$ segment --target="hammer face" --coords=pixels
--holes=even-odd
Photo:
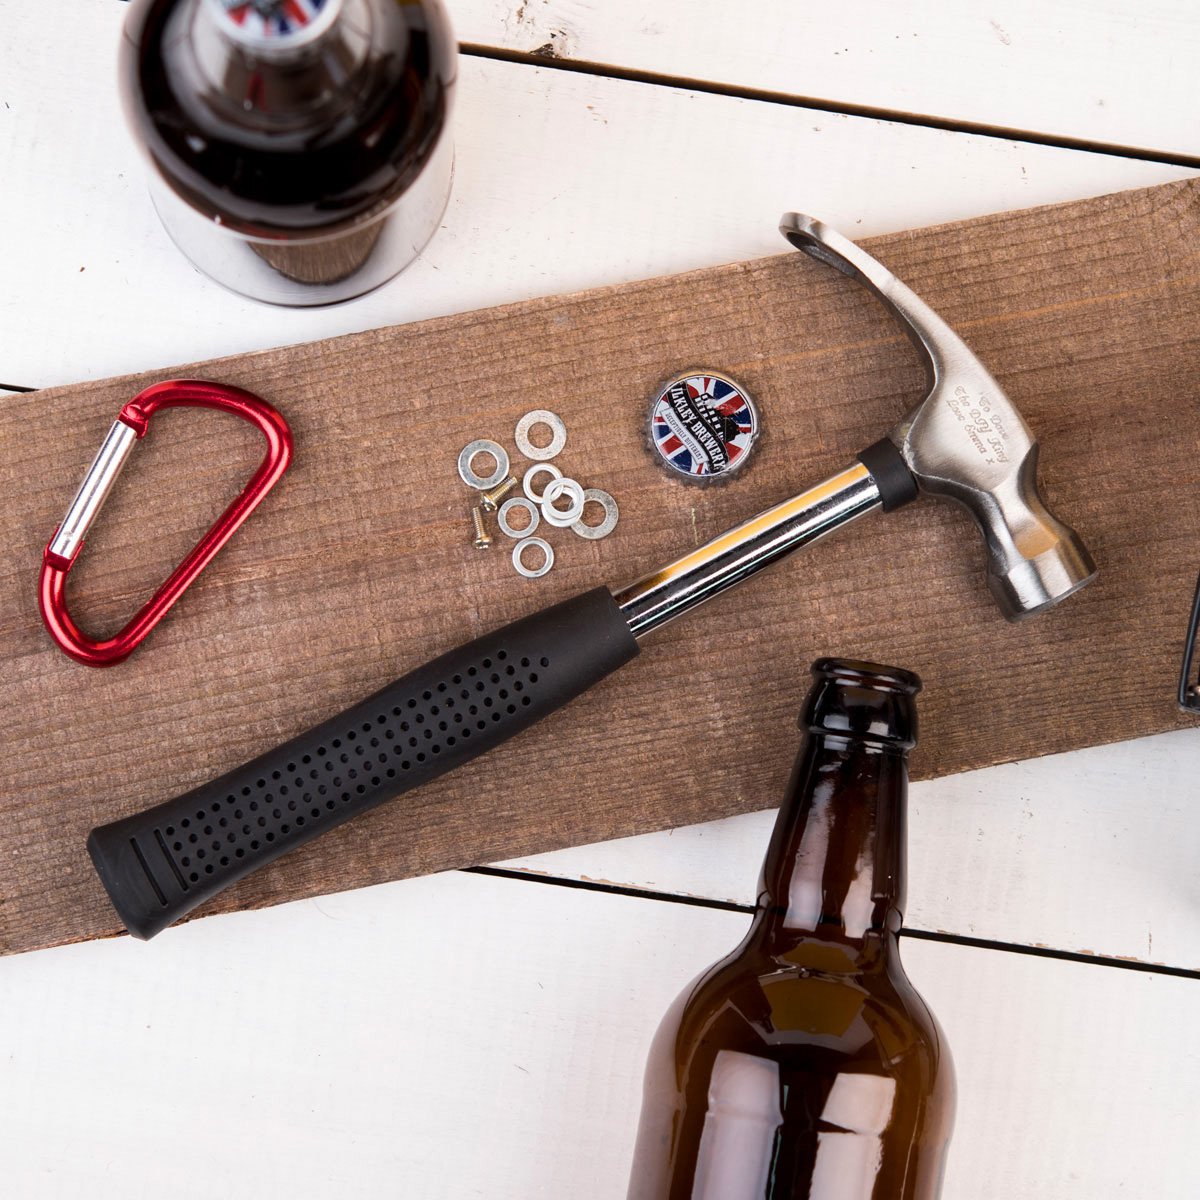
[[[1038,444],[1013,404],[973,352],[936,312],[858,245],[811,217],[791,212],[783,217],[780,230],[795,247],[851,276],[871,290],[907,333],[925,366],[929,395],[890,436],[923,493],[944,496],[966,506],[982,530],[987,548],[989,586],[1006,618],[1014,621],[1051,606],[1085,585],[1095,575],[1095,565],[1077,533],[1050,513],[1039,492],[1037,477]]]
[[[988,557],[988,585],[1004,616],[1012,622],[1048,608],[1084,586],[1095,575],[1096,567],[1078,534],[1050,512],[1042,499],[1037,480],[1038,445],[1022,418],[995,381],[970,354],[972,370],[964,373],[943,360],[939,381],[927,399],[892,436],[923,492],[952,499],[968,509],[982,530]]]

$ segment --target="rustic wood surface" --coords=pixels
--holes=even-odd
[[[6,406],[0,421],[0,527],[4,714],[2,947],[8,952],[117,932],[119,927],[83,852],[88,828],[193,787],[330,714],[450,645],[598,582],[622,583],[831,471],[891,426],[920,395],[921,373],[904,336],[869,296],[829,269],[791,252],[764,260],[134,377],[41,392]],[[244,907],[761,808],[773,802],[795,746],[791,718],[816,653],[847,653],[915,667],[928,684],[915,775],[929,776],[1176,727],[1171,683],[1199,552],[1195,454],[1200,190],[1184,183],[870,240],[869,248],[945,315],[1001,380],[1042,441],[1043,472],[1051,504],[1083,533],[1102,570],[1097,582],[1062,607],[1017,627],[1003,623],[983,585],[981,539],[964,514],[935,503],[868,520],[660,633],[618,677],[489,758],[341,829],[247,880],[201,912]],[[141,651],[113,671],[80,668],[50,646],[37,615],[34,584],[40,551],[119,406],[146,381],[194,373],[252,388],[282,408],[297,437],[293,470]],[[155,420],[72,577],[75,614],[97,632],[116,628],[195,539],[258,459],[254,433],[225,418],[173,411]],[[483,555],[466,538],[467,494],[453,468],[459,447],[480,435],[511,444],[515,419],[535,406],[559,411],[571,432],[559,466],[620,500],[619,530],[598,544],[558,533],[556,570],[538,582],[518,579],[502,545]],[[721,489],[688,489],[652,466],[643,444],[647,397],[657,380],[688,364],[727,369],[759,398],[767,432],[752,470]]]

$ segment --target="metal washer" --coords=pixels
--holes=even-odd
[[[511,538],[522,539],[534,533],[538,526],[540,519],[540,514],[537,506],[530,500],[524,497],[513,497],[504,502],[499,509],[497,516],[497,523],[502,532]],[[508,514],[515,508],[522,508],[530,514],[530,524],[525,528],[518,530],[512,528],[508,521]]]
[[[562,478],[562,473],[560,469],[552,464],[546,463],[537,463],[525,471],[522,481],[522,485],[525,496],[537,504],[542,504],[545,488],[542,494],[535,493],[530,482],[540,473],[549,473],[554,481]]]
[[[541,504],[542,514],[548,524],[557,528],[566,528],[572,525],[582,517],[585,504],[585,491],[578,482],[568,477],[561,477],[548,484],[544,490]],[[569,495],[571,503],[567,509],[559,510],[554,505],[554,501],[564,494]]]
[[[582,538],[596,540],[606,537],[615,529],[619,518],[619,512],[616,500],[608,493],[598,488],[589,488],[584,491],[585,505],[589,500],[598,503],[604,508],[605,516],[600,524],[594,526],[586,525],[581,517],[569,527]]]
[[[538,578],[548,573],[554,564],[554,553],[552,548],[542,537],[526,537],[515,545],[512,554],[513,566],[519,574],[529,579]],[[534,569],[526,567],[522,561],[523,552],[530,547],[536,547],[541,549],[545,557],[545,562],[541,567]]]
[[[519,450],[526,458],[536,461],[544,461],[556,457],[566,445],[567,433],[565,424],[557,414],[547,410],[534,410],[525,414],[519,421],[515,430],[515,441]],[[552,433],[551,443],[544,447],[535,447],[529,439],[529,432],[532,426],[543,424],[550,428]]]
[[[494,487],[507,477],[509,469],[509,456],[502,446],[488,439],[476,439],[463,448],[458,459],[458,470],[460,477],[468,486],[481,491]],[[472,460],[481,453],[491,454],[495,459],[497,465],[495,471],[487,477],[480,476],[471,467]]]

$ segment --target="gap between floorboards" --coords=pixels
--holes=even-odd
[[[905,928],[900,931],[902,936],[914,939],[1079,963],[1183,978],[1200,979],[1200,970],[1108,956],[1104,956],[942,932]],[[752,914],[755,907],[733,902],[571,878],[486,866],[462,868],[464,873],[516,880],[524,882],[599,892],[639,899],[726,911]]]
[[[980,122],[964,121],[867,105],[860,105],[663,73],[586,60],[560,57],[554,54],[512,50],[473,43],[460,43],[460,53],[473,57],[653,85],[850,116],[1071,150],[1105,154],[1144,161],[1200,169],[1200,156],[1177,153],[1018,129]]]

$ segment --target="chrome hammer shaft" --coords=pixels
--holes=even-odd
[[[860,461],[805,492],[767,510],[668,565],[615,593],[615,598],[635,637],[640,638],[803,546],[813,542],[882,505],[880,489],[868,469]]]

